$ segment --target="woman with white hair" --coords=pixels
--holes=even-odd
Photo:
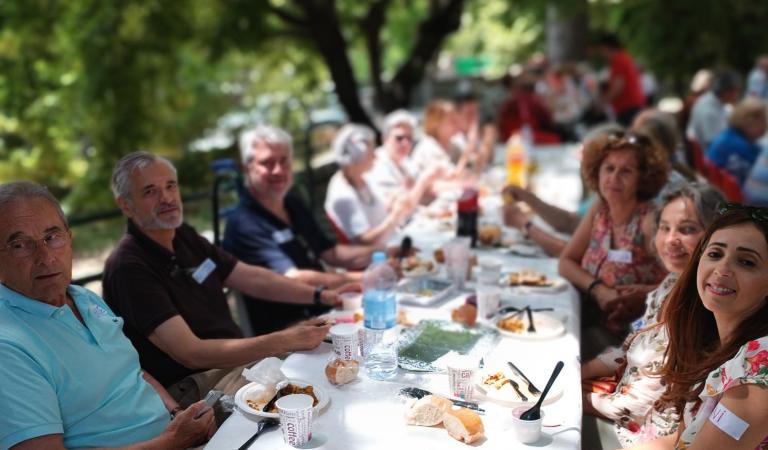
[[[374,134],[369,128],[354,124],[347,124],[341,128],[334,139],[332,146],[339,168],[329,182],[324,209],[339,232],[343,233],[350,242],[362,244],[384,244],[390,235],[404,219],[411,214],[415,206],[406,194],[389,200],[389,206],[367,183],[364,176],[373,166],[374,158],[373,148],[374,142]]]
[[[768,108],[765,102],[756,98],[747,98],[735,107],[729,119],[729,126],[719,135],[713,141],[707,150],[706,157],[718,167],[725,169],[738,180],[739,185],[743,185],[751,169],[761,152],[761,148],[758,141],[766,132],[768,128]]]
[[[407,111],[400,109],[389,114],[384,118],[383,135],[383,145],[376,152],[376,157],[371,170],[366,173],[365,179],[372,190],[387,203],[393,200],[407,192],[414,204],[426,204],[434,198],[431,191],[432,184],[443,174],[442,168],[438,167],[429,168],[419,174],[414,169],[409,163],[408,159],[414,145],[414,135],[417,122],[415,117]]]

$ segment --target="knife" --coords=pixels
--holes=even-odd
[[[432,395],[432,393],[426,390],[420,388],[414,387],[405,387],[400,390],[400,394],[407,397],[419,399],[424,397],[428,395]],[[448,398],[454,405],[467,408],[475,411],[481,414],[485,414],[485,410],[478,405],[477,403],[473,402]]]
[[[528,389],[532,394],[536,395],[540,395],[541,391],[537,388],[535,386],[519,368],[515,366],[512,362],[508,361],[507,363],[511,369],[525,381],[528,385]]]
[[[251,444],[255,441],[262,431],[269,429],[277,425],[280,422],[276,419],[264,419],[258,423],[258,427],[256,432],[242,445],[237,450],[247,450]]]
[[[519,308],[512,306],[508,306],[500,309],[498,312],[499,315],[503,315],[509,313],[514,313],[517,315],[525,311],[525,308]],[[534,312],[551,311],[555,310],[551,307],[545,307],[543,308],[532,308],[531,310]]]

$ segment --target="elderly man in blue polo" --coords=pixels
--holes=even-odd
[[[0,381],[0,449],[52,449],[104,447],[127,449],[182,449],[201,443],[213,430],[213,413],[205,410],[205,402],[197,402],[182,412],[171,396],[148,374],[141,371],[137,353],[122,331],[123,320],[115,315],[99,296],[81,287],[71,285],[72,253],[72,237],[64,215],[57,201],[44,187],[28,182],[0,184]]]

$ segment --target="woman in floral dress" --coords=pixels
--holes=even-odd
[[[768,448],[768,325],[768,210],[726,204],[722,214],[707,231],[662,309],[661,320],[667,327],[669,343],[661,372],[667,388],[657,408],[673,407],[683,418],[677,433],[634,447],[635,450],[711,449],[748,450]]]
[[[663,327],[659,326],[657,319],[662,305],[678,277],[688,263],[706,228],[710,225],[717,215],[717,205],[724,201],[722,194],[708,184],[692,183],[663,191],[656,219],[656,233],[654,241],[657,253],[669,273],[659,287],[647,296],[645,314],[632,325],[636,332],[628,337],[621,348],[611,347],[596,358],[582,365],[584,413],[613,421],[616,427],[617,439],[625,447],[676,432],[678,416],[669,410],[658,413],[643,427],[646,416],[665,390],[657,373],[663,362],[663,357],[667,342]]]

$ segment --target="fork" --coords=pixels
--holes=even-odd
[[[523,402],[527,402],[528,398],[522,393],[517,382],[513,380],[509,379],[509,381],[515,391],[520,398]]]
[[[529,321],[529,326],[527,330],[530,333],[535,333],[536,329],[534,323],[532,311],[529,305],[524,309],[527,313]]]
[[[264,419],[258,423],[258,427],[256,432],[242,445],[237,450],[247,450],[251,444],[255,441],[262,431],[271,428],[275,426],[279,423],[279,419]]]

